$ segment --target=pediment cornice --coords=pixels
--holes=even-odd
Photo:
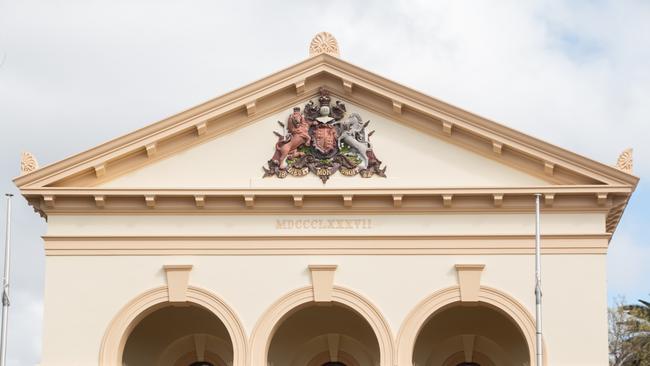
[[[432,130],[453,138],[456,133],[463,138],[467,136],[483,140],[497,156],[508,149],[527,158],[539,160],[541,170],[551,176],[558,167],[591,180],[597,184],[624,184],[635,185],[638,181],[637,177],[542,141],[462,109],[433,98],[326,54],[320,54],[279,72],[173,116],[86,151],[19,177],[14,180],[19,188],[46,187],[86,171],[96,174],[114,161],[153,151],[159,142],[177,138],[192,132],[200,137],[212,129],[226,131],[210,124],[218,125],[221,119],[244,119],[250,122],[304,99],[315,96],[320,87],[324,87],[339,97],[351,100],[374,111],[388,114],[403,122],[417,126],[426,119]],[[232,128],[239,128],[246,121],[238,121]]]
[[[423,189],[416,191],[394,189],[389,192],[376,192],[371,189],[355,191],[347,196],[387,197],[391,207],[407,207],[408,197],[438,197],[444,209],[450,197],[478,197],[507,206],[508,198],[541,193],[557,204],[565,198],[581,196],[588,197],[596,207],[604,207],[605,200],[615,198],[606,206],[623,208],[639,179],[635,176],[555,146],[406,87],[327,54],[320,54],[267,77],[185,111],[79,154],[18,177],[14,181],[28,200],[41,212],[61,210],[63,202],[84,196],[92,206],[110,210],[110,197],[143,200],[145,207],[156,207],[156,197],[167,197],[168,192],[146,189],[146,195],[136,190],[104,190],[96,185],[168,156],[259,120],[316,95],[322,87],[337,97],[349,101],[411,127],[458,145],[548,181],[552,185],[543,187],[502,188],[466,189]],[[226,198],[234,195],[243,199],[244,207],[250,207],[255,197],[284,197],[283,193],[260,190],[188,190],[168,193],[205,201],[218,197]],[[335,189],[324,187],[313,192],[304,192],[298,196],[337,196],[345,207],[348,200]]]
[[[606,227],[608,233],[613,233],[633,189],[627,186],[541,186],[537,187],[514,187],[399,189],[330,189],[326,191],[318,189],[105,189],[90,190],[70,188],[24,189],[23,193],[35,210],[45,216],[52,214],[179,214],[291,214],[295,215],[344,213],[349,214],[406,214],[440,212],[481,212],[504,213],[510,212],[529,213],[534,211],[534,194],[541,194],[544,212],[602,212],[607,214]]]

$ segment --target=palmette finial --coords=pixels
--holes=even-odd
[[[619,156],[616,164],[616,168],[628,174],[632,174],[633,166],[633,148],[628,148],[622,152]]]
[[[309,56],[312,57],[324,53],[337,57],[340,57],[339,49],[337,41],[333,35],[327,32],[320,32],[314,36],[310,44],[309,49]]]

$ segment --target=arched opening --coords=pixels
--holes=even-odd
[[[158,310],[168,307],[175,306],[181,309],[192,307],[209,312],[211,321],[215,319],[220,320],[227,330],[228,337],[221,337],[216,341],[217,337],[209,333],[204,333],[206,349],[222,349],[213,354],[227,354],[223,349],[230,350],[232,362],[229,366],[246,366],[247,347],[245,334],[241,323],[236,315],[226,303],[215,295],[201,288],[189,286],[187,290],[187,302],[183,304],[173,304],[168,301],[168,290],[166,286],[151,289],[139,295],[128,303],[120,310],[109,324],[101,344],[99,356],[99,366],[112,366],[124,364],[124,355],[126,344],[138,325],[150,315]],[[200,345],[203,341],[200,333],[197,341],[194,335],[175,339],[166,350],[168,353],[178,349],[182,350],[188,347],[182,343],[192,340]],[[195,361],[189,360],[188,365]],[[207,366],[215,366],[219,363],[211,365]]]
[[[278,324],[270,342],[267,357],[267,365],[306,366],[375,366],[380,364],[380,346],[374,331],[365,319],[355,311],[341,304],[335,303],[321,305],[311,302],[297,308],[285,316]]]
[[[174,306],[167,304],[162,304],[141,319],[128,336],[122,356],[122,366],[150,365],[161,366],[229,366],[233,364],[233,345],[227,329],[223,323],[215,314],[199,305],[187,303],[182,306]]]
[[[455,302],[442,308],[431,315],[421,328],[416,339],[412,357],[413,364],[419,366],[522,366],[529,365],[530,358],[528,345],[525,336],[515,322],[501,310],[484,303],[474,303],[467,305],[459,302]]]

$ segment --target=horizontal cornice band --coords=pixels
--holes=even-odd
[[[465,236],[441,235],[439,236],[250,236],[232,237],[206,236],[190,237],[156,236],[136,237],[132,236],[124,237],[115,236],[107,237],[90,236],[82,237],[44,236],[45,250],[48,256],[65,255],[77,256],[92,255],[428,255],[481,255],[485,254],[524,255],[534,253],[534,235],[483,235]],[[610,234],[574,235],[542,235],[542,253],[547,254],[606,254]]]
[[[435,212],[532,212],[534,208],[534,194],[542,194],[543,211],[548,212],[608,212],[614,207],[623,207],[633,187],[604,185],[561,186],[555,185],[534,187],[459,187],[437,188],[359,188],[355,189],[327,188],[307,188],[303,189],[279,188],[213,189],[112,189],[64,188],[24,189],[23,193],[33,207],[44,216],[63,214],[236,214],[248,213],[269,214],[326,214],[360,213],[377,214],[393,213],[398,214]]]
[[[189,195],[234,196],[249,194],[261,196],[271,196],[284,195],[291,196],[299,194],[325,196],[333,196],[345,194],[360,195],[390,195],[397,194],[420,195],[436,195],[447,194],[474,195],[500,193],[506,194],[531,195],[536,193],[581,194],[606,192],[607,193],[631,193],[634,187],[626,185],[554,185],[552,186],[513,187],[451,187],[429,188],[318,188],[235,188],[213,189],[206,188],[178,189],[158,189],[154,188],[128,189],[113,188],[113,189],[85,187],[54,187],[31,189],[23,189],[22,193],[27,196],[36,195],[65,195],[74,196],[97,195],[132,196],[154,195],[169,196]]]

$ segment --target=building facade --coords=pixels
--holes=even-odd
[[[562,149],[417,92],[339,59],[337,42],[326,32],[314,37],[308,59],[247,86],[65,160],[40,168],[24,157],[23,174],[14,180],[25,198],[49,222],[45,237],[46,267],[43,366],[206,366],[384,366],[535,365],[534,231],[535,194],[541,194],[544,347],[545,365],[608,365],[606,259],[609,240],[639,179],[631,175],[631,153],[625,152],[613,168]]]

